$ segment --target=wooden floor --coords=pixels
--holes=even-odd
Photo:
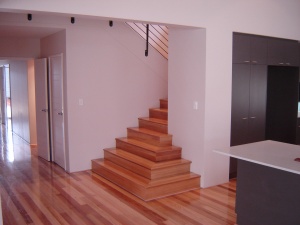
[[[180,224],[197,224],[210,225],[235,224],[236,219],[235,206],[236,182],[233,180],[225,184],[205,189],[196,190],[174,196],[148,202],[145,202],[117,187],[89,170],[70,174],[66,173],[58,166],[38,158],[36,149],[30,149],[29,145],[15,135],[13,135],[2,125],[0,139],[0,186],[3,220],[4,225],[15,225],[32,224],[39,225],[58,224],[81,225],[90,224],[121,225]]]

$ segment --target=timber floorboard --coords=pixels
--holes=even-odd
[[[34,225],[57,225],[61,224],[70,225],[97,225],[101,224],[108,225],[152,225],[156,224],[177,225],[185,224],[206,225],[234,225],[236,221],[235,207],[236,181],[232,180],[228,183],[210,188],[195,190],[149,202],[145,202],[94,173],[89,170],[69,174],[63,171],[61,167],[37,157],[37,149],[31,147],[17,136],[12,134],[2,124],[0,148],[1,153],[0,162],[0,187],[3,221],[3,225],[23,225],[27,224]]]

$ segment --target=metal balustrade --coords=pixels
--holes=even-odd
[[[147,40],[148,38],[148,43],[155,49],[163,56],[167,59],[168,59],[168,29],[166,26],[149,24],[149,28],[148,32],[149,36],[147,38],[147,24],[128,22],[126,23],[144,39]],[[148,53],[149,55],[148,49],[146,49],[145,54],[146,52],[146,57]]]

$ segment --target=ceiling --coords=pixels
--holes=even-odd
[[[43,38],[50,35],[62,30],[61,28],[52,28],[38,27],[12,26],[0,25],[0,38],[8,37],[9,38]]]

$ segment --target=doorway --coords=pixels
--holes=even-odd
[[[63,58],[61,53],[44,59],[39,59],[35,60],[35,78],[36,100],[36,111],[37,133],[38,151],[38,155],[45,160],[54,162],[66,170],[65,146],[64,135],[63,95]]]

